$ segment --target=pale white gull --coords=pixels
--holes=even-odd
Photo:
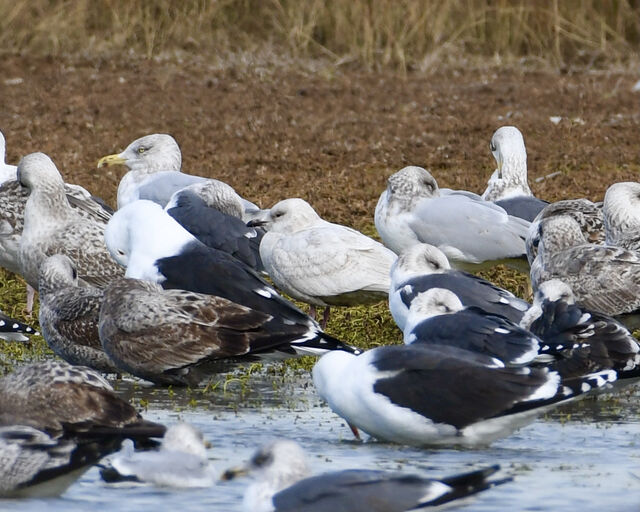
[[[634,182],[622,182],[611,185],[606,191],[603,206],[605,244],[624,248],[633,251],[640,251],[640,183]]]
[[[125,442],[122,450],[109,461],[109,465],[101,470],[101,476],[105,481],[110,482],[132,481],[176,488],[194,488],[209,487],[213,485],[217,479],[217,475],[207,458],[207,446],[202,434],[198,429],[187,423],[178,423],[168,427],[160,446],[159,450],[135,452],[132,442]]]
[[[615,381],[617,372],[610,370],[588,375],[581,378],[563,380],[557,372],[528,367],[502,367],[491,357],[448,346],[425,344],[378,347],[358,355],[334,352],[324,355],[313,368],[313,381],[317,391],[335,413],[345,419],[355,433],[360,429],[380,440],[412,445],[445,445],[482,446],[509,435],[518,428],[530,423],[537,416],[554,406]]]
[[[273,206],[266,214],[248,224],[263,227],[267,230],[260,244],[260,255],[266,271],[277,287],[294,298],[312,305],[312,317],[315,312],[315,306],[326,306],[323,327],[328,319],[330,306],[350,306],[376,302],[387,298],[390,284],[390,268],[396,258],[395,254],[378,242],[353,229],[323,220],[307,202],[297,197],[281,201]]]
[[[497,168],[492,175],[482,196],[484,200],[491,201],[502,207],[510,214],[531,222],[536,216],[548,203],[533,196],[527,181],[527,155],[523,137],[520,131],[515,126],[504,126],[497,129],[493,135],[490,144],[490,149],[497,163]]]
[[[0,185],[5,182],[11,180],[15,180],[15,177],[17,168],[16,166],[5,163],[6,153],[6,143],[5,138],[2,132],[0,130]]]
[[[252,269],[230,255],[202,244],[156,204],[150,201],[139,200],[126,206],[114,214],[105,232],[107,246],[117,261],[127,268],[126,277],[149,280],[165,287],[215,296],[210,300],[225,299],[252,312],[254,319],[263,318],[266,322],[259,322],[262,328],[255,334],[267,350],[271,346],[278,355],[317,354],[334,349],[355,351],[355,349],[324,333],[317,323],[293,304],[281,296]]]
[[[491,202],[485,201],[471,194],[453,192],[441,194],[436,181],[424,168],[406,167],[389,177],[387,189],[380,196],[375,213],[375,225],[385,245],[399,254],[417,243],[429,243],[443,251],[453,266],[471,268],[486,267],[501,263],[506,263],[518,266],[525,264],[525,243],[529,222],[507,214],[505,210]]]
[[[39,284],[40,305],[39,320],[44,339],[55,354],[72,364],[87,366],[105,373],[116,373],[120,371],[104,352],[98,331],[100,309],[102,305],[104,290],[89,286],[79,286],[76,268],[70,258],[62,254],[56,254],[46,258],[40,267]]]
[[[396,324],[404,331],[410,305],[417,295],[432,288],[443,288],[453,291],[464,306],[477,306],[489,313],[504,316],[517,324],[529,307],[529,303],[517,297],[507,290],[498,287],[488,281],[467,272],[451,269],[446,256],[437,248],[428,244],[416,244],[400,255],[391,268],[391,285],[389,297],[389,307]]]
[[[488,478],[499,470],[499,466],[492,466],[461,474],[435,479],[396,472],[388,472],[376,470],[344,470],[311,476],[304,451],[297,443],[287,440],[278,440],[265,445],[258,450],[246,465],[228,470],[222,476],[227,480],[249,473],[255,477],[245,492],[242,509],[247,512],[294,512],[346,511],[401,512],[452,503],[511,480],[511,478],[492,480]]]
[[[30,190],[24,213],[24,226],[19,249],[19,256],[21,272],[26,281],[34,288],[38,287],[39,268],[43,260],[50,255],[59,253],[68,255],[75,264],[81,282],[103,288],[112,280],[123,275],[123,271],[110,256],[104,242],[105,222],[95,219],[89,219],[78,214],[71,206],[66,196],[63,179],[55,165],[48,156],[42,153],[33,153],[22,158],[18,167],[18,181]]]
[[[181,171],[182,158],[180,149],[174,138],[167,134],[151,134],[135,140],[120,153],[104,156],[98,162],[98,167],[116,165],[125,165],[129,170],[121,180],[117,192],[117,205],[119,209],[135,200],[142,199],[152,200],[164,207],[169,201],[174,192],[190,185],[204,182],[208,178],[186,174]],[[241,198],[245,211],[259,210],[257,206],[249,201]]]

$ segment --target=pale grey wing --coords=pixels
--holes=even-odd
[[[351,229],[331,225],[327,227],[300,231],[289,236],[284,236],[275,244],[269,258],[270,262],[269,270],[273,269],[275,274],[273,277],[276,283],[286,283],[283,288],[299,291],[312,297],[329,297],[353,291],[364,290],[378,291],[387,293],[390,285],[389,269],[395,259],[395,255],[379,243]]]
[[[503,209],[492,203],[476,200],[463,195],[453,195],[420,201],[412,212],[413,218],[409,224],[421,242],[435,245],[448,255],[459,255],[453,258],[474,263],[520,257],[525,254],[525,243],[529,222],[506,214]]]
[[[439,188],[440,196],[449,196],[454,195],[467,197],[471,199],[482,201],[482,196],[472,192],[463,190],[459,190],[444,188]]]
[[[208,468],[207,459],[185,452],[165,450],[159,451],[145,451],[133,452],[123,456],[117,456],[112,462],[112,466],[120,474],[124,476],[135,476],[140,480],[146,482],[169,482],[173,480],[180,480],[180,482],[187,482],[191,479],[196,480],[204,477]]]
[[[143,199],[150,200],[159,204],[164,208],[175,192],[190,185],[208,180],[205,178],[191,175],[176,171],[162,171],[148,176],[138,187],[139,199]]]
[[[92,220],[105,223],[109,221],[114,211],[101,199],[95,196],[79,185],[65,184],[65,191],[67,199],[69,203],[79,215]]]
[[[348,512],[357,510],[377,512],[401,512],[425,505],[446,495],[452,490],[450,486],[434,480],[428,480],[415,476],[371,470],[347,470],[305,479],[276,494],[272,499],[276,512],[294,511],[301,512]]]
[[[585,245],[570,249],[543,259],[540,282],[555,278],[565,281],[573,290],[578,303],[584,306],[609,315],[617,315],[637,310],[640,306],[640,257],[635,253],[620,248],[590,245]]]

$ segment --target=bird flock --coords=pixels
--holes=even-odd
[[[301,445],[291,440],[277,440],[259,448],[248,463],[219,473],[210,464],[203,435],[190,424],[162,425],[146,420],[115,392],[106,377],[125,373],[159,386],[197,386],[213,375],[243,362],[279,360],[302,355],[320,356],[311,373],[316,392],[360,440],[362,431],[373,439],[419,447],[448,446],[482,447],[508,435],[559,404],[635,382],[640,376],[640,346],[629,330],[640,326],[640,183],[612,183],[600,204],[576,197],[550,204],[533,196],[527,181],[527,157],[523,136],[515,126],[503,126],[494,133],[489,146],[497,165],[484,193],[440,188],[427,169],[411,165],[391,174],[375,208],[374,221],[382,243],[353,229],[323,220],[304,198],[287,198],[264,210],[221,181],[184,173],[179,145],[169,134],[152,134],[133,141],[123,152],[99,158],[98,166],[123,165],[129,169],[118,185],[116,211],[82,187],[66,183],[54,162],[42,152],[25,155],[16,167],[4,163],[5,138],[0,133],[0,266],[21,275],[27,283],[27,310],[31,313],[35,290],[40,295],[39,323],[43,338],[59,359],[21,365],[0,379],[0,497],[59,496],[85,469],[98,464],[105,483],[132,481],[168,487],[208,487],[249,472],[256,475],[242,502],[246,511],[378,510],[399,511],[447,504],[510,481],[512,476],[492,477],[500,468],[491,466],[437,479],[361,468],[312,476]],[[326,332],[330,308],[386,301],[404,342],[365,350],[345,343]],[[532,303],[470,272],[502,263],[530,276]],[[23,342],[36,330],[0,313],[0,338]],[[308,315],[280,292],[310,306]]]

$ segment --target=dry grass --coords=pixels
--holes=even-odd
[[[168,0],[0,0],[0,47],[6,52],[24,52],[42,55],[81,55],[92,57],[128,53],[149,57],[187,52],[218,58],[240,52],[268,48],[276,53],[299,57],[325,57],[337,64],[348,63],[368,68],[427,69],[446,63],[492,58],[498,63],[527,61],[555,67],[629,64],[635,62],[640,35],[640,5],[632,0],[540,0],[355,0],[222,0],[177,2]]]

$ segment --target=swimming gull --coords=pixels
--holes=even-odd
[[[527,181],[527,155],[523,137],[520,131],[514,126],[504,126],[497,129],[493,135],[490,144],[490,149],[497,163],[497,168],[492,175],[482,196],[483,200],[495,202],[509,214],[532,222],[536,216],[548,203],[533,196]]]
[[[545,207],[532,222],[527,235],[526,245],[527,258],[531,266],[536,256],[539,242],[539,225],[545,219],[556,216],[568,216],[574,219],[578,223],[585,238],[590,243],[603,245],[605,241],[603,206],[602,202],[595,203],[587,199],[575,199],[563,200],[552,203]]]
[[[266,271],[277,286],[289,295],[312,306],[312,316],[315,316],[315,306],[326,307],[322,326],[329,319],[329,306],[350,306],[375,302],[388,298],[390,283],[390,268],[397,255],[378,242],[353,229],[323,220],[307,202],[298,197],[277,202],[263,217],[259,217],[249,224],[264,227],[267,232],[260,243],[260,254]]]
[[[64,361],[48,360],[19,366],[12,372],[0,378],[0,426],[25,425],[42,430],[53,436],[64,436],[68,438],[90,440],[98,437],[111,438],[117,442],[112,451],[118,450],[121,439],[128,438],[141,442],[148,442],[150,437],[162,437],[165,429],[162,425],[144,420],[134,407],[117,396],[108,382],[98,373],[86,367],[70,365]]]
[[[8,316],[0,310],[0,338],[9,341],[26,341],[30,339],[24,334],[35,335],[39,334],[36,330],[31,327]]]
[[[504,209],[491,202],[480,199],[470,194],[452,192],[447,194],[441,194],[435,179],[423,168],[412,166],[406,167],[389,177],[387,188],[381,195],[375,210],[375,225],[385,245],[398,254],[415,244],[422,242],[431,244],[443,251],[453,266],[473,269],[503,263],[521,266],[521,261],[525,256],[525,240],[530,222],[508,215]]]
[[[112,280],[123,275],[123,271],[110,256],[104,242],[104,231],[106,224],[102,221],[81,216],[71,207],[66,197],[63,180],[55,165],[48,156],[42,153],[33,153],[22,158],[18,167],[18,177],[21,184],[31,190],[24,211],[24,226],[19,249],[19,257],[22,275],[32,287],[37,288],[40,266],[45,257],[57,253],[66,254],[74,261],[80,281],[98,287],[104,287]]]
[[[574,379],[561,379],[557,372],[528,367],[502,367],[491,357],[450,346],[423,344],[378,347],[358,355],[334,352],[324,355],[313,368],[313,381],[317,391],[335,413],[345,419],[355,433],[360,429],[380,440],[413,445],[448,445],[477,446],[486,445],[533,421],[535,417],[554,406],[615,381],[616,372],[609,370]]]
[[[440,288],[433,288],[417,295],[411,303],[404,331],[404,340],[406,344],[418,343],[437,344],[458,347],[495,358],[498,364],[510,366],[530,363],[538,354],[541,343],[538,337],[501,316],[490,314],[475,306],[465,308],[455,294],[449,290]]]
[[[585,308],[576,304],[572,289],[557,278],[541,283],[534,297],[534,303],[521,322],[521,326],[531,331],[544,340],[541,353],[553,353],[554,360],[544,364],[552,369],[556,370],[564,377],[570,377],[607,369],[617,370],[618,384],[640,375],[640,346],[638,342],[624,325],[611,317]]]
[[[0,184],[10,180],[14,180],[17,168],[16,166],[5,163],[6,151],[6,143],[5,138],[2,132],[0,130]]]
[[[640,251],[640,215],[638,211],[640,207],[640,183],[634,182],[620,182],[612,185],[606,190],[603,206],[604,227],[606,244],[623,248],[634,251]]]
[[[267,316],[270,320],[261,326],[282,342],[277,350],[278,355],[317,354],[334,349],[353,351],[357,350],[324,333],[316,322],[290,302],[282,297],[252,269],[226,253],[206,246],[197,240],[156,204],[150,201],[139,200],[123,208],[114,214],[105,231],[105,241],[114,258],[127,269],[126,276],[158,283],[164,287],[191,291],[223,298]]]
[[[137,139],[131,143],[121,153],[104,156],[98,162],[97,166],[125,165],[129,170],[121,180],[117,192],[117,205],[119,209],[135,200],[142,199],[152,200],[164,207],[168,202],[174,192],[187,186],[207,180],[207,178],[186,174],[181,171],[181,152],[176,140],[169,134],[152,134]],[[249,201],[241,198],[245,210],[258,210],[257,206]]]
[[[489,313],[503,316],[517,324],[529,307],[529,303],[517,297],[510,292],[496,286],[488,281],[467,272],[451,269],[446,256],[437,248],[428,244],[416,244],[401,254],[391,268],[391,285],[389,299],[390,310],[397,325],[404,331],[410,305],[416,295],[432,288],[445,288],[455,293],[464,306],[477,306]]]
[[[119,369],[104,352],[98,331],[99,317],[104,290],[89,286],[79,286],[76,268],[70,258],[61,253],[45,258],[40,268],[39,287],[40,300],[39,321],[45,340],[54,353],[71,364],[87,366],[104,373],[120,373]]]
[[[217,479],[217,475],[207,459],[207,448],[201,431],[189,424],[183,422],[169,426],[162,440],[159,450],[151,451],[134,452],[132,443],[125,441],[122,450],[111,458],[109,465],[100,470],[103,480],[111,483],[125,481],[148,483],[156,485],[177,488],[194,488],[209,487],[213,485]]]
[[[541,283],[556,278],[565,282],[572,290],[578,303],[590,309],[612,316],[627,314],[634,314],[622,321],[626,324],[634,323],[637,311],[640,307],[640,253],[617,247],[588,244],[579,225],[571,216],[555,216],[543,220],[539,226],[540,241],[537,255],[531,267],[531,279],[534,290],[538,289]]]
[[[401,473],[376,470],[344,470],[311,476],[304,452],[297,443],[287,440],[278,440],[262,446],[245,466],[227,469],[222,478],[228,480],[247,473],[255,474],[255,480],[246,490],[243,502],[243,509],[248,512],[292,512],[349,511],[364,510],[374,512],[400,512],[451,503],[512,480],[508,477],[503,479],[488,479],[501,468],[496,465],[461,474],[435,479]]]
[[[181,224],[188,231],[204,244],[228,253],[256,270],[263,270],[259,252],[260,242],[264,233],[261,228],[248,227],[237,215],[226,213],[230,208],[223,206],[223,210],[211,206],[194,188],[202,188],[199,184],[179,190],[175,193],[165,208],[168,214]],[[228,186],[221,182],[217,182],[222,190]],[[242,205],[238,202],[239,211],[233,213],[242,214]],[[207,187],[208,191],[213,187]],[[213,182],[218,180],[209,180]]]
[[[0,498],[39,498],[59,496],[92,465],[96,463],[105,455],[114,450],[112,441],[102,442],[98,440],[88,443],[79,443],[70,439],[56,438],[40,430],[22,425],[0,426]]]

